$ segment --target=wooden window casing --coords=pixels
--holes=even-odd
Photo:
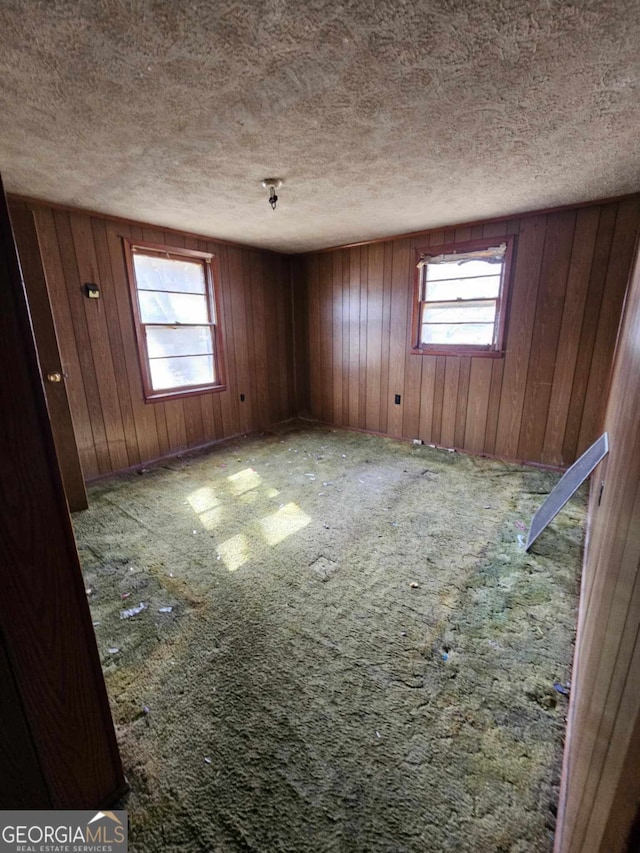
[[[216,255],[209,253],[123,238],[143,390],[145,402],[153,402],[199,394],[226,390],[224,367],[223,345],[219,322],[220,317],[217,288],[219,277]],[[176,353],[166,356],[155,356],[153,360],[183,358],[211,355],[212,361],[213,381],[190,384],[179,384],[173,387],[154,388],[152,376],[147,333],[148,328],[160,329],[205,328],[209,330],[211,345],[211,353]],[[134,257],[144,255],[171,260],[192,262],[202,268],[204,287],[204,294],[181,290],[172,291],[160,288],[156,291],[138,287]],[[186,295],[204,295],[206,307],[206,318],[193,323],[176,321],[172,322],[143,322],[139,292],[151,292]]]
[[[509,288],[511,276],[511,266],[514,244],[514,236],[504,236],[416,249],[416,266],[414,286],[412,329],[412,353],[426,355],[459,355],[487,357],[502,357],[504,353]],[[482,252],[502,245],[506,247],[501,267],[499,287],[496,297],[487,298],[483,297],[464,299],[457,296],[453,284],[451,296],[442,301],[426,299],[426,283],[428,259],[444,255],[471,254],[475,252]],[[439,343],[422,341],[422,330],[425,307],[431,308],[480,307],[484,304],[495,302],[492,342],[486,344],[470,343]],[[473,321],[461,321],[445,325],[468,325]],[[489,325],[489,321],[482,321],[485,325]]]

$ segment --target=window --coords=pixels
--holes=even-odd
[[[429,354],[447,354],[500,356],[503,351],[506,305],[506,296],[513,237],[489,241],[485,240],[426,249],[419,252],[416,281],[416,297],[414,303],[413,352]]]
[[[225,388],[222,373],[222,347],[218,325],[213,272],[214,256],[200,252],[125,240],[125,245],[145,398],[149,401]]]

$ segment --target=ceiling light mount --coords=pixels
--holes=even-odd
[[[275,191],[283,185],[283,180],[279,178],[264,178],[261,183],[262,187],[269,190],[269,196],[268,200],[271,207],[275,212],[278,197]]]

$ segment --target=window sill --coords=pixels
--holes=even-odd
[[[430,356],[460,356],[486,358],[504,358],[505,352],[501,350],[500,351],[460,345],[462,346],[446,346],[416,347],[412,348],[411,354]]]
[[[164,391],[149,395],[145,395],[145,403],[154,403],[187,397],[219,392],[228,390],[226,384],[202,386],[188,388],[183,388]]]

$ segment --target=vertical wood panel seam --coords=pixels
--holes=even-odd
[[[599,296],[598,305],[598,317],[601,310],[603,300],[606,286],[606,270],[608,270],[614,243],[614,239],[618,221],[618,216],[620,207],[617,203],[612,229],[611,238],[607,255],[607,261],[605,267],[605,273]],[[578,447],[579,437],[584,417],[584,411],[587,399],[588,387],[588,380],[585,388],[585,392],[580,407],[580,416],[577,422],[578,428],[576,438],[576,447]],[[586,375],[590,377],[595,349],[595,344],[597,336],[597,326],[596,328],[593,343],[589,357],[589,368]],[[581,329],[581,339],[583,334],[584,325],[587,320],[585,310],[585,315]],[[572,385],[572,394],[575,381],[575,376]]]
[[[620,709],[629,681],[630,672],[634,661],[634,655],[632,652],[627,663],[624,682],[619,694],[615,712],[612,722],[610,735],[614,730],[616,722],[619,716]],[[640,563],[637,568],[633,586],[627,608],[616,655],[616,663],[619,655],[628,621],[636,588],[640,580]],[[602,778],[612,744],[610,736],[603,756],[597,783],[594,792],[592,802],[596,802]],[[591,776],[591,768],[593,764],[595,749],[597,745],[605,716],[606,704],[601,714],[588,765],[587,776]],[[615,665],[611,670],[607,688],[605,692],[608,696],[615,677]],[[637,624],[633,649],[638,648],[640,640],[640,623]],[[583,822],[583,832],[580,837],[583,841],[589,827],[589,815]],[[585,787],[583,787],[577,814],[583,811],[582,805],[585,797]]]
[[[560,344],[560,336],[562,333],[562,323],[564,312],[567,307],[566,301],[567,295],[566,291],[570,276],[571,270],[571,264],[574,254],[575,241],[578,224],[577,214],[574,218],[574,222],[566,274],[564,283],[563,310],[560,318],[553,362],[553,368],[551,384],[551,389],[553,389],[558,368],[557,356]],[[544,455],[545,440],[549,426],[549,411],[547,411],[545,421],[545,427],[542,438],[541,456]],[[552,390],[549,396],[549,407],[552,400]]]
[[[112,331],[107,310],[105,306],[105,322],[111,355],[116,386],[115,391],[119,406],[121,421],[123,425],[123,432],[125,443],[125,449],[129,465],[137,464],[135,458],[132,460],[129,453],[128,440],[124,427],[125,423],[122,406],[121,394],[129,395],[129,403],[131,407],[130,391],[128,383],[123,389],[117,379],[117,374],[111,339],[112,332],[122,352],[124,362],[124,349],[119,321],[114,332]],[[105,228],[105,245],[108,264],[108,280],[114,291],[112,295],[113,301],[112,306],[117,317],[117,307],[115,303],[115,284],[112,273],[111,260],[107,242]],[[94,247],[98,274],[100,274],[100,265],[97,248],[95,229],[97,223],[103,225],[103,221],[92,218],[89,221]],[[134,429],[135,448],[139,458],[139,450],[137,436]]]
[[[70,303],[69,283],[65,274],[65,265],[62,261],[62,270],[64,278],[66,298],[69,304],[69,309],[72,325],[74,329],[74,334],[77,334],[77,324]],[[94,439],[98,468],[100,471],[100,459],[97,450],[99,443],[96,439],[93,417],[90,406],[88,410],[89,416],[89,426]],[[109,445],[102,410],[101,405],[99,418],[102,422],[102,428],[105,432],[105,447],[109,462],[109,469],[113,470]],[[75,248],[69,215],[65,214],[67,220],[69,224],[69,231],[74,249],[74,254],[73,263],[75,267],[77,280],[80,284],[80,273],[75,252]],[[57,218],[54,215],[54,222],[58,243],[60,245],[60,237]],[[91,360],[95,377],[95,363],[92,349],[89,347]],[[83,317],[82,322],[86,328],[86,320],[83,306]],[[80,371],[82,374],[82,365],[80,360]],[[88,339],[89,336],[88,327],[86,329]],[[87,405],[90,403],[87,398]],[[98,427],[99,423],[95,425]]]
[[[529,381],[529,376],[531,369],[531,351],[538,317],[540,301],[540,284],[548,235],[549,226],[548,217],[545,217],[545,227],[542,244],[540,248],[540,263],[537,271],[535,288],[536,296],[536,305],[532,322],[531,333],[527,355],[527,368],[524,379],[523,388],[524,386],[523,409],[524,411],[524,400],[526,400],[526,391]],[[519,427],[517,440],[515,443],[518,453],[522,438],[523,424],[524,418],[521,417]]]

